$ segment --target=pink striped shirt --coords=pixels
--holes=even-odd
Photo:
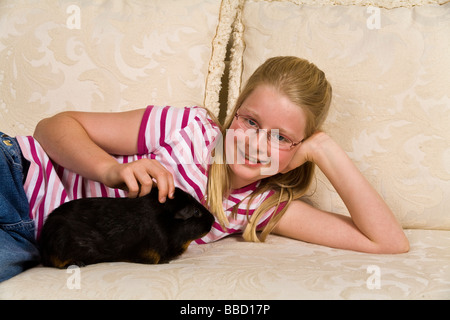
[[[172,173],[175,185],[194,196],[197,200],[202,201],[206,191],[208,166],[210,162],[211,152],[214,147],[216,139],[221,133],[217,125],[209,118],[205,109],[197,107],[181,108],[148,106],[143,116],[138,137],[138,154],[131,156],[114,156],[119,163],[126,163],[144,158],[156,159],[168,170]],[[36,237],[38,237],[47,216],[57,207],[63,203],[72,200],[87,197],[126,197],[126,191],[110,188],[96,181],[89,180],[51,161],[38,142],[32,136],[17,136],[24,157],[31,162],[24,186],[30,206],[30,217],[35,221],[36,229]],[[217,220],[208,234],[195,242],[200,244],[215,241],[230,234],[244,231],[247,221],[246,213],[249,195],[255,190],[259,183],[257,182],[238,190],[233,190],[228,198],[222,202],[230,223],[227,229],[223,229]],[[268,197],[274,192],[269,191],[256,197],[250,205],[249,215]],[[273,213],[274,208],[266,213],[259,224],[258,229],[264,227]],[[232,217],[232,211],[235,204],[239,204],[236,217]]]

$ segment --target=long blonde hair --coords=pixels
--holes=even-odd
[[[270,58],[257,69],[248,80],[238,98],[231,115],[224,124],[222,128],[222,137],[225,137],[226,131],[230,126],[236,113],[246,98],[260,85],[270,85],[305,112],[306,118],[305,138],[309,137],[320,128],[326,118],[331,101],[332,89],[323,72],[307,60],[296,57],[286,56]],[[257,196],[269,190],[276,191],[258,207],[250,218],[247,211],[248,223],[242,237],[247,241],[259,242],[264,240],[273,229],[284,213],[292,200],[297,199],[304,195],[312,181],[314,174],[315,165],[309,161],[299,167],[283,174],[279,173],[270,177],[264,178],[250,197],[248,204]],[[223,158],[222,161],[214,162],[210,165],[207,189],[207,203],[209,208],[216,216],[223,227],[229,224],[223,208],[223,198],[228,196],[230,189],[230,169]],[[265,213],[274,206],[278,212],[278,207],[285,200],[287,204],[283,209],[271,218],[259,237],[256,234],[258,222]],[[226,157],[223,149],[222,157]]]

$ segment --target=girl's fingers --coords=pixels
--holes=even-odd
[[[123,175],[123,179],[126,186],[126,190],[128,191],[128,197],[130,198],[134,198],[138,197],[140,189],[139,183],[137,181],[134,175],[131,171],[131,174],[127,174]]]
[[[173,177],[171,173],[167,170],[161,166],[163,168],[156,168],[152,174],[156,181],[159,193],[158,196],[161,203],[165,202],[167,197],[172,198],[173,198],[174,188],[175,190],[174,184]]]
[[[140,197],[150,193],[155,181],[158,187],[158,197],[160,202],[165,202],[167,197],[172,198],[175,190],[174,180],[172,174],[162,165],[158,161],[151,159],[142,159],[131,163],[121,164],[118,171],[119,173],[111,184],[112,187],[119,187],[128,191],[128,197],[131,198]]]
[[[153,181],[151,175],[150,175],[145,167],[137,167],[135,170],[134,174],[136,179],[139,184],[139,188],[138,195],[140,197],[150,193],[153,186]]]
[[[141,161],[135,164],[136,166],[135,170],[134,170],[136,178],[139,182],[140,186],[139,196],[143,196],[150,193],[155,180],[158,188],[158,197],[160,202],[163,203],[168,197],[173,198],[173,194],[175,189],[173,177],[171,173],[162,165],[158,161],[154,160],[150,160],[146,159],[146,161]]]

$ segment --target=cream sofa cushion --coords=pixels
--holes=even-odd
[[[205,105],[217,115],[219,111],[218,94],[230,27],[235,14],[235,7],[227,0],[193,0],[111,1],[107,0],[74,2],[70,1],[9,1],[0,2],[0,130],[12,135],[32,133],[37,122],[44,117],[66,110],[102,111],[118,111],[145,107],[150,104],[180,106]],[[208,76],[210,65],[213,72]],[[222,21],[219,26],[219,14]]]
[[[333,87],[334,95],[330,113],[323,129],[333,137],[343,147],[359,168],[386,200],[405,228],[450,228],[450,72],[450,4],[413,6],[414,2],[400,1],[405,7],[395,7],[396,2],[391,3],[391,9],[354,5],[329,6],[297,4],[303,1],[257,1],[249,0],[244,3],[242,14],[236,27],[230,85],[229,108],[233,105],[241,86],[255,69],[269,57],[281,55],[293,55],[305,58],[314,63],[325,72]],[[346,209],[339,197],[323,174],[319,173],[311,193],[315,192],[311,198],[316,205],[326,210],[346,213]],[[311,1],[323,4],[330,1]]]
[[[201,299],[281,299],[285,300],[298,299],[450,299],[450,277],[448,262],[450,258],[450,231],[436,230],[405,230],[411,244],[411,250],[408,254],[389,255],[374,255],[330,248],[272,235],[263,244],[244,242],[237,236],[232,236],[214,243],[190,246],[186,253],[168,264],[152,265],[125,263],[103,263],[65,270],[38,266],[0,284],[0,299]]]

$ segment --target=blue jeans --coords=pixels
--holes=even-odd
[[[29,204],[23,186],[28,163],[23,157],[19,146],[15,138],[11,138],[0,131],[0,282],[6,280],[39,263],[39,252],[36,246],[34,231],[34,222],[29,216]]]

